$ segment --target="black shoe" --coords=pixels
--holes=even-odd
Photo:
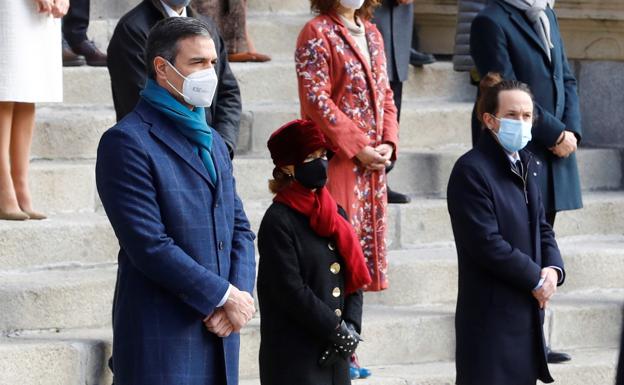
[[[571,360],[571,356],[569,354],[562,352],[558,352],[548,349],[547,352],[547,362],[553,364],[559,363],[566,362]]]
[[[411,198],[410,197],[406,195],[392,190],[388,187],[388,203],[393,204],[405,204],[410,202]]]
[[[410,49],[410,64],[414,66],[420,67],[427,64],[431,64],[435,62],[436,60],[434,56],[430,54],[420,52],[414,49]]]
[[[66,40],[62,38],[62,58],[63,66],[66,67],[82,66],[86,64],[86,60],[84,56],[76,54],[70,47]]]
[[[107,55],[98,49],[95,45],[93,41],[85,40],[72,48],[77,53],[83,55],[86,59],[86,63],[90,66],[107,66]]]

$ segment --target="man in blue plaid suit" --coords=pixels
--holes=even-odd
[[[228,149],[218,134],[206,124],[204,108],[211,105],[217,80],[214,69],[217,56],[208,28],[196,18],[167,18],[155,26],[148,39],[146,54],[149,79],[133,112],[104,134],[99,145],[96,169],[97,186],[103,205],[120,244],[118,275],[113,308],[113,367],[116,385],[236,385],[238,381],[239,330],[251,319],[255,310],[252,292],[255,278],[254,237],[236,191]]]

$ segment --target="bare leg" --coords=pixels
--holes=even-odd
[[[19,212],[20,210],[13,185],[11,174],[10,151],[13,112],[15,103],[11,102],[0,102],[0,211],[7,213]]]
[[[13,126],[10,151],[11,161],[11,173],[18,203],[23,212],[33,213],[33,210],[28,177],[29,173],[30,151],[34,128],[35,111],[35,107],[34,103],[16,103],[13,116]]]

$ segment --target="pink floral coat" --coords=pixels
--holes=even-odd
[[[339,17],[335,14],[317,16],[305,25],[298,38],[295,58],[299,89],[299,95],[303,118],[312,120],[320,127],[334,147],[336,154],[330,162],[328,188],[337,201],[346,211],[359,237],[373,280],[366,290],[377,291],[387,288],[386,231],[387,192],[385,171],[370,171],[365,169],[354,156],[366,146],[376,146],[385,142],[395,147],[395,157],[398,140],[398,126],[393,96],[388,82],[383,41],[380,33],[372,23],[364,21],[366,35],[372,63],[371,67]]]

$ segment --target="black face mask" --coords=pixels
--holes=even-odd
[[[327,179],[328,159],[318,158],[316,160],[295,165],[294,173],[294,177],[300,184],[309,189],[316,189],[325,186]]]

